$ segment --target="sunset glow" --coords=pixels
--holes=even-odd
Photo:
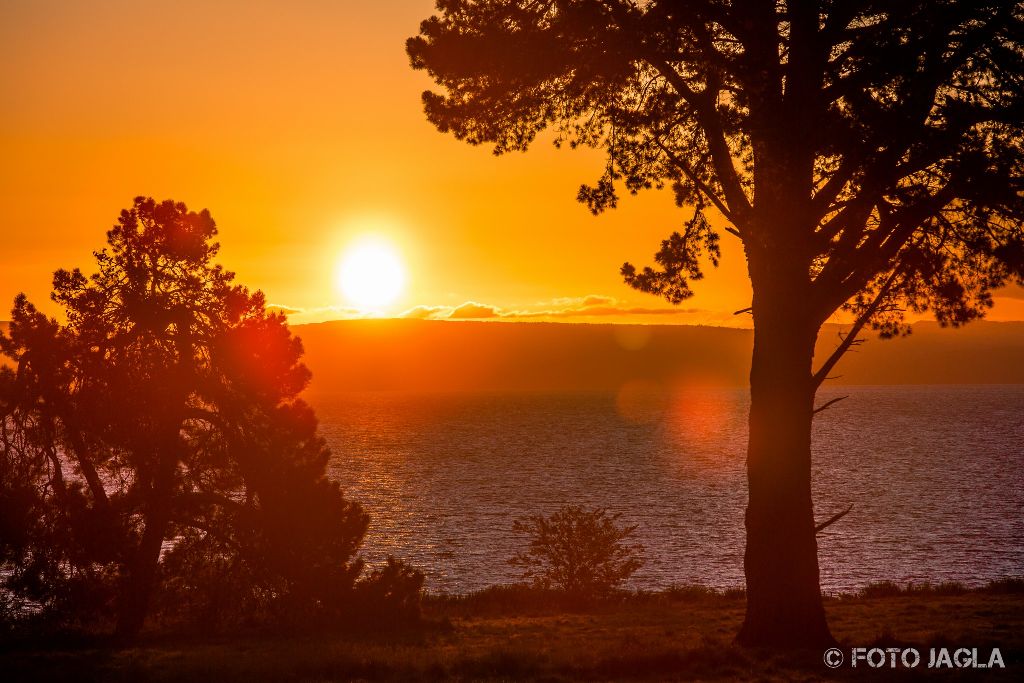
[[[7,224],[4,268],[0,269],[0,298],[9,303],[22,290],[51,314],[48,293],[53,269],[85,265],[119,207],[138,194],[175,198],[214,211],[225,253],[240,278],[287,308],[321,312],[289,317],[297,323],[336,318],[338,253],[331,247],[346,216],[415,215],[408,233],[431,236],[404,257],[417,275],[390,312],[474,302],[511,311],[549,310],[557,299],[594,295],[616,299],[617,304],[594,311],[585,322],[686,323],[750,327],[750,317],[732,315],[751,301],[742,249],[736,239],[723,235],[721,268],[706,268],[703,284],[684,306],[674,307],[624,286],[618,270],[623,261],[645,262],[681,217],[670,193],[643,193],[595,219],[575,198],[580,184],[598,179],[605,163],[595,149],[555,150],[543,134],[530,154],[499,158],[441,134],[424,120],[420,96],[432,81],[409,67],[402,43],[434,9],[433,0],[397,0],[385,3],[315,2],[292,6],[246,3],[79,3],[63,0],[52,3],[4,3],[0,10],[0,83],[11,106],[0,112],[0,188]],[[998,292],[990,320],[1024,319],[1024,292],[1013,288]],[[168,113],[165,83],[181,83],[190,104],[186,115]],[[124,100],[126,84],[131,84],[131,107],[110,106]],[[565,258],[586,243],[587,258]],[[139,33],[137,26],[161,26],[160,32]],[[181,35],[191,35],[188,50],[181,49]]]
[[[406,281],[405,269],[395,249],[386,242],[374,239],[367,239],[349,247],[339,267],[337,277],[338,285],[348,302],[360,308],[374,310],[394,302],[402,292]]]
[[[1024,0],[797,1],[675,0],[299,0],[0,0],[0,226],[0,682],[27,680],[510,680],[949,680],[987,669],[986,681],[1019,680],[1024,639],[1024,100]]]

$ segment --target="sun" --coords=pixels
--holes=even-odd
[[[387,242],[376,238],[368,238],[355,243],[347,249],[339,266],[337,283],[340,289],[349,302],[363,309],[376,309],[393,303],[402,292],[405,284],[405,269],[397,250]]]

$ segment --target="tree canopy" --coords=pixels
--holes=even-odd
[[[979,317],[991,304],[991,289],[1024,275],[1022,168],[1024,6],[1002,1],[837,2],[781,2],[577,0],[439,0],[438,11],[407,44],[413,67],[426,70],[443,89],[423,94],[427,117],[440,129],[474,144],[491,144],[497,154],[526,149],[544,129],[552,129],[555,143],[605,149],[606,165],[598,181],[580,188],[579,197],[595,213],[617,205],[619,192],[671,186],[679,204],[693,210],[684,227],[663,241],[652,268],[622,267],[627,283],[677,303],[692,295],[691,283],[702,278],[702,258],[718,264],[720,228],[741,238],[748,252],[778,240],[808,261],[816,316],[822,321],[842,306],[889,335],[903,329],[903,312],[931,310],[941,322],[957,325]],[[708,220],[709,207],[726,222]],[[765,209],[779,215],[767,226]]]
[[[153,604],[195,607],[193,616],[216,620],[241,614],[282,616],[349,609],[362,562],[355,556],[369,520],[358,504],[348,501],[324,472],[331,452],[317,432],[316,416],[300,396],[311,375],[301,361],[302,348],[280,315],[267,312],[263,295],[233,283],[234,275],[216,264],[215,224],[207,211],[191,212],[182,204],[139,197],[108,233],[108,247],[95,253],[96,272],[56,271],[52,297],[67,318],[64,324],[42,314],[22,295],[16,299],[8,336],[0,336],[0,348],[15,364],[0,371],[0,510],[0,562],[10,570],[6,587],[68,621],[116,618],[118,630],[127,637],[138,631]]]

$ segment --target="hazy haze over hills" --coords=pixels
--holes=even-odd
[[[313,395],[348,391],[383,390],[440,391],[585,390],[617,389],[629,381],[669,386],[746,385],[753,334],[751,330],[677,325],[624,325],[398,320],[351,320],[295,326],[293,331],[304,340],[307,364],[315,375],[310,391]],[[981,322],[958,329],[944,329],[935,323],[917,323],[911,336],[886,341],[869,334],[866,343],[852,350],[834,371],[836,384],[1024,383],[1024,322]],[[817,357],[819,361],[838,344],[841,326],[826,326],[819,339]]]
[[[615,390],[630,382],[667,386],[746,386],[753,335],[752,330],[682,325],[646,325],[363,319],[292,326],[306,348],[305,362],[313,372],[311,395],[355,391],[529,391]],[[916,323],[909,337],[882,341],[870,333],[865,343],[848,353],[833,374],[839,376],[829,384],[981,384],[1024,383],[1024,322],[980,322],[957,329],[942,328],[934,322]],[[819,337],[816,360],[820,362],[837,344],[844,326],[827,325]],[[6,331],[8,323],[0,321],[0,330]]]

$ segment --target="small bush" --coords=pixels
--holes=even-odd
[[[523,578],[544,589],[557,589],[575,598],[586,599],[608,596],[642,566],[642,546],[629,542],[638,526],[626,526],[618,524],[619,514],[610,514],[602,508],[586,509],[572,504],[562,508],[548,518],[537,514],[514,522],[513,530],[529,536],[529,544],[526,550],[509,559],[509,563],[523,569]]]
[[[418,622],[421,616],[421,604],[425,574],[402,561],[389,556],[385,565],[374,570],[355,584],[356,607],[363,621],[375,619],[393,626],[409,625]]]

